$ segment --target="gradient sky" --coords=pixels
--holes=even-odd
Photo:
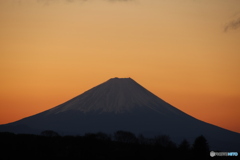
[[[0,124],[9,123],[54,107],[113,77],[130,77],[161,98],[179,109],[203,121],[240,133],[240,12],[240,0],[234,0],[107,0],[0,0],[0,87]]]

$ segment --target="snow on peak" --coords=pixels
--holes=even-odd
[[[98,113],[106,112],[121,113],[130,111],[134,109],[141,108],[147,108],[158,112],[163,114],[170,113],[175,113],[179,114],[180,111],[162,100],[147,90],[132,79],[130,78],[119,78],[115,77],[110,79],[107,81],[99,85],[68,101],[60,105],[49,110],[50,113],[57,113],[66,111],[71,110],[76,110],[84,112],[100,112]]]
[[[129,77],[127,78],[122,78],[114,77],[116,78],[112,78],[107,81],[125,81],[130,80],[128,81],[134,80]]]

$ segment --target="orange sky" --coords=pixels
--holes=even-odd
[[[194,0],[173,0],[169,1],[161,0],[131,0],[127,1],[113,0],[89,0],[85,1],[77,0],[70,2],[66,0],[53,0],[46,4],[44,0],[40,1],[34,0],[22,0],[20,4],[15,1],[0,1],[0,87],[0,124],[9,123],[54,107],[113,77],[130,77],[161,98],[183,111],[203,121],[240,133],[240,82],[240,44],[240,26],[229,27],[226,33],[223,29],[233,21],[239,20],[240,14],[240,1],[232,0]]]

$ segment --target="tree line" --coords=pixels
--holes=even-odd
[[[147,160],[152,159],[164,160],[171,159],[182,159],[186,160],[199,159],[203,160],[206,159],[215,159],[209,156],[209,147],[206,138],[202,135],[196,138],[192,145],[186,140],[184,140],[178,145],[171,140],[169,136],[165,135],[160,135],[153,138],[147,138],[142,135],[137,136],[131,132],[123,131],[118,131],[111,135],[104,133],[88,133],[83,136],[61,136],[56,132],[49,130],[45,130],[40,135],[22,134],[17,134],[6,132],[0,133],[0,143],[2,147],[0,157],[0,159],[17,159],[21,158],[28,159],[77,159],[91,159],[89,160],[98,159],[107,159],[120,160],[128,158]]]

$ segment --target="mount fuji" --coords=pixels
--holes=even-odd
[[[38,134],[44,130],[53,130],[63,134],[74,135],[99,132],[112,133],[119,130],[129,131],[135,134],[142,134],[149,137],[166,134],[170,136],[174,141],[179,142],[184,138],[192,142],[197,136],[204,135],[207,139],[212,150],[235,151],[240,151],[240,134],[216,126],[197,119],[183,112],[164,101],[146,89],[130,78],[112,78],[105,82],[62,104],[53,108],[37,114],[9,124],[0,125],[0,132],[7,131],[17,133],[25,133]]]

